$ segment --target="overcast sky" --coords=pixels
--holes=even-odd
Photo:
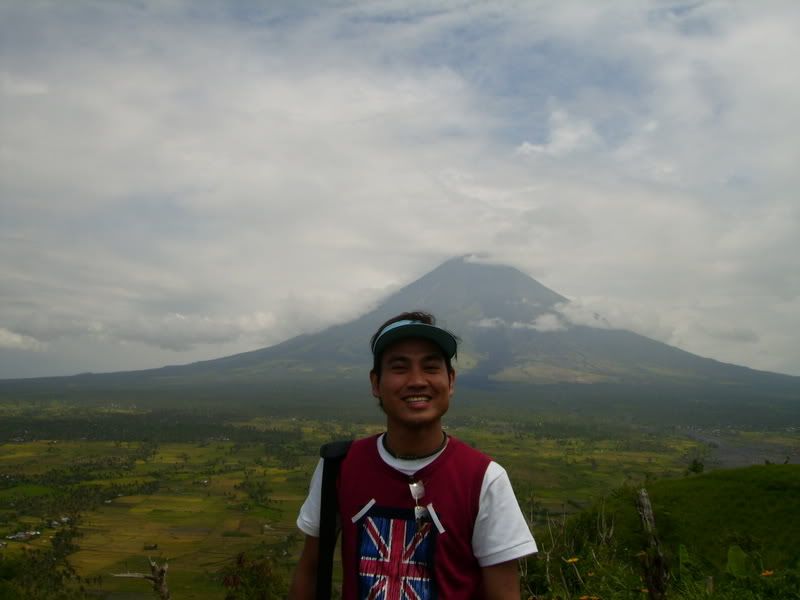
[[[123,370],[188,362],[258,348],[356,316],[452,256],[484,251],[495,262],[513,265],[574,302],[574,314],[592,310],[616,325],[715,359],[800,376],[800,2],[449,2],[261,2],[0,0],[0,378]]]

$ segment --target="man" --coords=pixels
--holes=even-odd
[[[370,373],[372,391],[386,415],[386,433],[354,442],[342,463],[337,488],[342,535],[343,599],[382,598],[440,598],[444,600],[520,599],[517,559],[538,551],[519,508],[505,470],[489,458],[444,432],[441,421],[454,390],[455,374],[451,361],[457,352],[457,339],[449,332],[436,326],[432,314],[416,312],[404,313],[385,322],[372,337],[373,368]],[[314,599],[319,549],[319,525],[322,467],[321,460],[312,478],[309,492],[296,524],[307,535],[290,591],[290,600]]]

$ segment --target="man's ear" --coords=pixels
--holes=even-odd
[[[448,371],[449,381],[449,393],[451,396],[454,392],[454,388],[456,376],[456,372],[453,368],[452,370]]]
[[[371,370],[369,375],[370,379],[372,395],[376,398],[380,398],[379,391],[379,378],[377,374],[374,370]]]

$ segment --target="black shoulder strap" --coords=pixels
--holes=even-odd
[[[321,493],[319,552],[317,575],[316,596],[317,600],[329,600],[331,596],[332,576],[332,565],[337,535],[336,526],[336,518],[338,511],[336,484],[341,464],[350,447],[352,440],[346,440],[327,443],[320,448],[320,455],[323,459],[323,471]]]

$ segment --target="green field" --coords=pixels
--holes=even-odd
[[[173,598],[224,598],[223,576],[241,553],[254,558],[268,556],[276,577],[286,579],[300,548],[300,539],[294,521],[316,461],[318,445],[327,441],[367,435],[381,430],[379,421],[322,421],[300,417],[156,415],[127,413],[86,411],[68,418],[69,410],[61,407],[32,419],[46,433],[48,418],[62,438],[6,441],[0,445],[0,532],[3,537],[25,529],[41,529],[41,536],[28,541],[9,541],[2,555],[18,558],[33,550],[47,552],[62,529],[75,532],[74,547],[65,555],[65,563],[74,568],[91,597],[113,599],[153,597],[145,581],[113,577],[113,574],[148,571],[148,557],[169,563],[169,583]],[[674,520],[675,504],[663,501],[658,486],[664,481],[684,482],[690,461],[708,456],[709,446],[675,432],[589,425],[555,419],[548,422],[470,416],[450,421],[447,431],[489,454],[507,469],[537,538],[545,540],[551,516],[577,513],[621,486],[652,485],[655,508]],[[799,445],[796,433],[736,432],[737,439],[754,439],[760,444]],[[126,439],[107,439],[112,431]],[[696,527],[694,521],[686,520],[685,527]],[[52,524],[66,517],[69,523]]]

